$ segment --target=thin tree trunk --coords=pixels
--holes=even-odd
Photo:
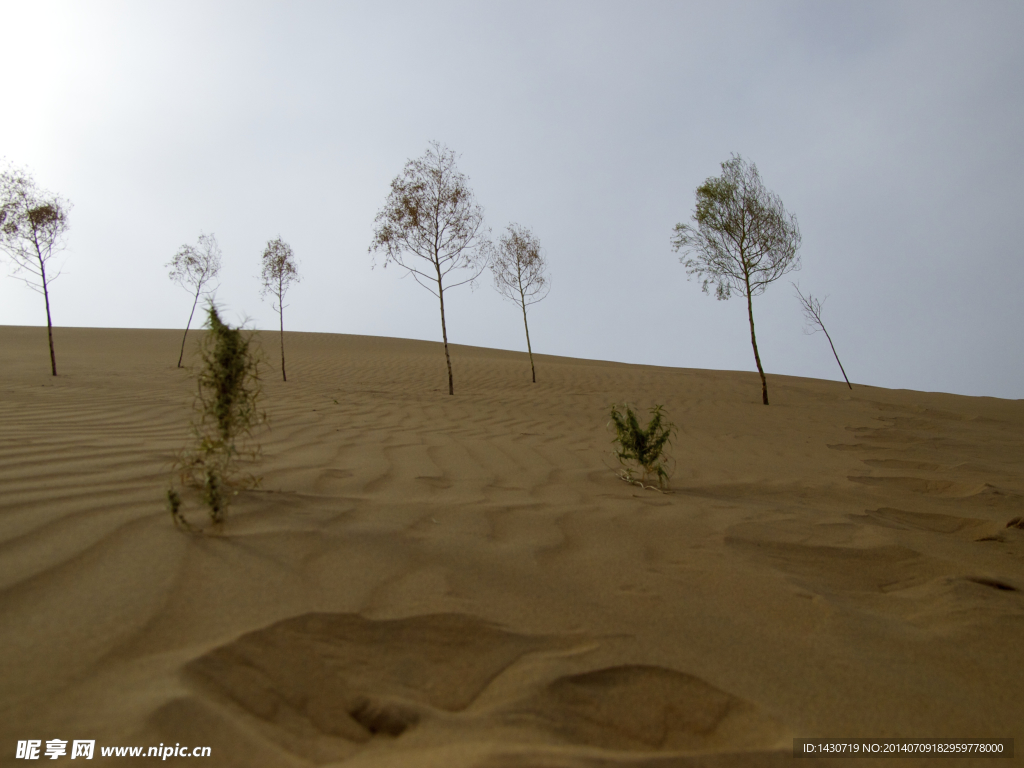
[[[523,310],[524,320],[524,325],[526,332],[526,338],[528,346],[528,351],[531,365],[532,379],[533,383],[536,383],[536,377],[533,357],[528,328],[527,317],[525,306],[525,297],[523,297],[521,291],[521,299],[522,297],[521,305]]]
[[[40,257],[41,277],[47,316],[48,338],[52,375],[57,376],[54,345],[53,339],[51,314],[48,295],[48,289],[44,263]]]
[[[184,349],[188,331],[190,327],[191,321],[193,318],[195,309],[197,305],[200,292],[198,290],[196,296],[194,303],[184,334],[179,359],[177,366],[179,368],[183,367],[182,364]]]
[[[285,366],[285,359],[283,333],[283,303],[281,295],[279,293],[280,328],[280,337],[281,353],[282,371],[283,381],[287,381]]]
[[[444,345],[448,374],[449,394],[454,395],[452,368],[450,357],[447,337],[444,308],[442,281],[440,273],[440,269],[438,266],[438,278],[440,306],[441,313],[442,331]]]
[[[842,372],[845,380],[849,387],[852,391],[852,386],[839,359],[833,344],[829,335],[823,324],[821,324],[819,319],[822,330],[824,331],[832,349],[833,353]]]
[[[756,362],[762,385],[763,404],[768,405],[769,403],[767,389],[766,379],[760,359],[757,346],[752,308],[752,298],[750,294],[749,283],[748,281],[747,288],[748,315],[750,326],[752,344]]]

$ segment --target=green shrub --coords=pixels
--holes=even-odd
[[[656,476],[659,487],[665,487],[669,478],[662,463],[668,459],[664,454],[666,446],[670,444],[674,425],[666,420],[663,406],[657,405],[649,410],[651,418],[646,428],[641,427],[635,413],[629,405],[625,404],[621,413],[616,405],[611,406],[611,423],[615,425],[616,435],[613,442],[616,446],[615,454],[622,468],[621,477],[628,482],[643,485]],[[642,473],[640,479],[635,478],[638,472]]]
[[[259,405],[261,390],[259,369],[262,359],[258,350],[254,349],[252,336],[223,322],[212,302],[207,309],[207,332],[201,344],[201,367],[197,377],[198,389],[195,404],[197,415],[192,424],[195,443],[178,457],[177,467],[182,484],[197,489],[215,525],[223,522],[231,498],[240,489],[258,485],[259,479],[239,469],[239,461],[256,461],[261,450],[252,433],[267,420]],[[176,490],[171,487],[167,496],[172,516],[177,524],[191,529],[181,512],[182,501]]]

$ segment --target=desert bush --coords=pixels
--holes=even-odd
[[[259,370],[263,355],[254,347],[252,336],[223,322],[212,302],[207,309],[207,332],[201,344],[201,367],[197,376],[198,389],[195,402],[196,415],[192,423],[194,444],[179,455],[176,467],[182,484],[196,489],[214,524],[223,522],[231,497],[241,489],[257,486],[259,479],[243,471],[240,465],[258,460],[260,449],[253,431],[266,422],[266,416],[259,404],[261,389]],[[173,487],[166,493],[172,516],[177,524],[192,529],[181,512],[182,500]]]
[[[621,413],[616,405],[611,406],[611,423],[615,428],[616,434],[613,441],[616,447],[615,454],[622,468],[620,477],[628,482],[643,485],[656,477],[659,488],[664,488],[668,481],[668,476],[663,463],[668,460],[664,450],[670,443],[674,425],[667,421],[663,406],[657,405],[648,410],[651,417],[646,427],[641,427],[636,414],[628,404],[623,404]]]

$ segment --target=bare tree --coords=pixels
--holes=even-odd
[[[68,215],[72,204],[59,196],[40,189],[26,171],[10,167],[0,174],[0,246],[13,260],[13,275],[24,282],[27,286],[43,295],[46,311],[49,349],[52,375],[57,376],[49,292],[50,284],[60,275],[47,272],[47,265],[54,255],[66,246],[65,238],[69,227]],[[23,271],[28,277],[18,277]]]
[[[283,332],[283,298],[290,284],[300,280],[291,247],[279,237],[275,240],[269,241],[262,257],[262,287],[261,294],[264,298],[269,295],[275,297],[277,303],[272,307],[279,312],[280,318],[282,378],[287,382],[285,363]]]
[[[827,296],[820,301],[809,294],[805,297],[801,292],[798,284],[792,283],[808,324],[804,332],[811,334],[821,331],[825,333],[848,387],[852,390],[852,386],[839,359],[833,343],[823,323],[821,316],[822,305]]]
[[[385,253],[384,266],[395,263],[407,270],[417,283],[439,298],[443,339],[448,372],[449,395],[454,395],[453,379],[445,319],[444,290],[475,281],[487,265],[488,242],[483,222],[483,209],[476,203],[465,176],[457,170],[453,151],[434,140],[423,157],[407,162],[402,173],[391,182],[391,190],[384,206],[377,214],[373,241],[368,252],[381,251]],[[457,283],[444,283],[454,271],[462,278]]]
[[[709,293],[709,284],[715,284],[716,299],[725,300],[735,291],[746,298],[753,350],[762,385],[763,404],[768,405],[767,383],[757,347],[751,298],[762,293],[770,283],[800,266],[797,254],[801,239],[796,217],[786,211],[780,198],[764,187],[755,164],[749,164],[736,154],[722,164],[722,176],[708,178],[696,191],[696,204],[692,224],[676,224],[673,249],[685,253],[680,258],[689,275],[703,279],[702,291]]]
[[[221,252],[213,233],[207,235],[201,233],[196,246],[183,245],[165,267],[170,267],[169,278],[180,285],[194,295],[194,302],[184,334],[177,367],[181,368],[187,335],[199,298],[204,292],[205,286],[218,275],[221,265]]]
[[[546,265],[540,250],[539,241],[528,228],[512,223],[507,228],[507,233],[501,235],[491,260],[491,266],[495,287],[501,295],[517,304],[522,310],[533,380],[536,384],[536,376],[528,328],[526,307],[545,298],[550,287],[544,273]]]

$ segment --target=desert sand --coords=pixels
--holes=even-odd
[[[286,333],[289,382],[280,382],[277,334],[263,333],[268,430],[262,433],[261,488],[238,493],[221,533],[194,536],[174,528],[164,500],[174,456],[187,443],[195,379],[176,366],[181,331],[57,328],[58,378],[49,376],[45,328],[2,327],[0,348],[0,764],[27,764],[13,759],[17,740],[95,739],[97,763],[152,764],[99,756],[100,745],[206,744],[213,756],[166,762],[224,766],[735,766],[790,763],[793,738],[1007,738],[1024,736],[1024,531],[1005,526],[1024,511],[1024,402],[906,391],[770,375],[771,407],[762,406],[757,374],[651,367],[538,355],[535,386],[525,353],[452,346],[456,393],[450,397],[439,343],[312,333]],[[622,402],[664,406],[677,429],[670,494],[638,488],[616,477],[607,409]],[[205,513],[193,504],[185,513],[198,524]]]

